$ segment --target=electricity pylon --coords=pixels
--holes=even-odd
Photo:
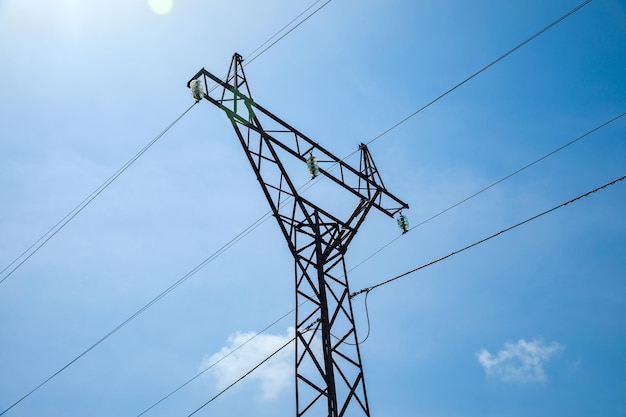
[[[225,112],[232,124],[295,260],[296,320],[296,408],[298,417],[303,415],[337,417],[370,416],[344,258],[347,249],[370,209],[375,208],[392,217],[409,206],[386,190],[366,145],[360,144],[360,169],[352,167],[255,102],[252,98],[239,53],[234,54],[225,82],[202,68],[188,83],[196,100],[204,98]],[[306,165],[312,178],[321,175],[330,180],[341,194],[347,194],[354,202],[345,215],[335,215],[305,197],[294,183],[297,176],[293,168],[303,171]],[[219,90],[217,99],[209,95],[209,87],[217,83]],[[326,194],[326,203],[335,202],[337,194]]]

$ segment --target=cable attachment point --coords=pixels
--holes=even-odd
[[[350,299],[352,299],[359,295],[363,293],[368,293],[374,288],[372,287],[367,287],[355,292],[350,295]]]
[[[309,331],[317,324],[321,322],[321,320],[322,319],[318,318],[305,327],[302,333],[305,333]]]

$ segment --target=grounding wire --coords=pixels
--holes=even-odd
[[[170,130],[181,118],[187,114],[196,103],[194,103],[188,108],[134,156],[119,169],[94,191],[51,228],[0,272],[1,276],[5,271],[10,270],[0,281],[0,285],[6,280],[20,267],[29,259],[84,209],[134,163],[140,157]],[[14,265],[13,269],[9,269]]]
[[[576,197],[533,216],[502,230],[464,247],[432,261],[372,286],[364,288],[351,294],[350,297],[351,299],[362,293],[368,293],[375,289],[388,284],[399,279],[440,262],[462,252],[486,242],[492,239],[516,228],[539,218],[554,211],[577,201],[626,179],[625,175]]]
[[[311,13],[297,24],[281,36],[260,52],[258,54],[244,62],[244,67],[255,60],[264,53],[285,37],[318,12],[333,0],[328,0],[318,8]],[[316,2],[302,13],[299,17],[307,11],[317,3]],[[292,20],[287,26],[293,22]],[[277,34],[272,37],[273,39]]]
[[[316,0],[315,2],[284,26],[280,29],[273,35],[251,52],[245,56],[249,57],[262,48],[270,42],[291,25],[307,12],[322,0]],[[318,9],[297,25],[299,25],[309,18],[319,10]],[[327,4],[325,4],[321,7],[323,7]]]
[[[322,0],[318,0],[302,12],[258,47],[244,58],[242,66],[245,67],[266,52],[289,34],[331,2],[333,0],[328,0],[285,33],[260,52],[251,58],[248,57],[253,54],[264,46],[277,36],[299,18],[321,1]],[[212,88],[207,91],[208,94],[221,86],[219,84],[215,84]],[[228,82],[227,76],[221,79],[226,83]]]
[[[367,328],[367,333],[363,340],[359,341],[357,339],[356,343],[352,343],[344,341],[345,344],[353,346],[359,346],[363,344],[369,338],[371,331],[371,322],[369,314],[368,301],[369,291],[366,291],[365,294],[364,304],[366,316]],[[331,332],[331,336],[338,340],[339,340],[339,338],[333,334]]]

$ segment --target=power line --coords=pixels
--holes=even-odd
[[[245,66],[252,62],[272,47],[314,15],[331,2],[333,0],[327,0],[327,1],[292,28],[281,36],[260,52],[255,56],[245,61],[244,66]],[[313,5],[308,8],[297,17],[284,27],[278,32],[270,38],[270,40],[276,36],[283,30],[299,17],[311,8],[321,0],[317,0]],[[266,42],[254,51],[252,53],[259,49],[269,41]]]
[[[328,4],[333,0],[329,0],[311,13],[296,25],[289,30],[252,58],[247,58],[260,49],[278,35],[309,10],[322,0],[318,0],[293,19],[253,51],[244,59],[243,67],[245,67],[266,52],[284,38]],[[216,84],[206,92],[209,94],[220,86]],[[228,82],[227,77],[223,77],[221,81]]]
[[[322,0],[316,0],[315,2],[289,22],[280,29],[273,35],[246,56],[246,58],[252,55],[262,48],[271,41],[282,32],[296,21],[308,11],[312,8]],[[301,22],[295,27],[290,30],[291,33],[294,29],[305,21],[327,4],[329,1],[323,5],[308,16]],[[252,59],[255,59],[262,54],[260,54]],[[281,39],[289,33],[289,32],[281,37]]]
[[[590,3],[593,0],[586,0],[573,9],[568,12],[522,42],[466,78],[413,112],[365,143],[368,145],[378,140],[426,109],[457,89],[488,69],[504,59],[522,47],[538,37]],[[358,149],[344,157],[342,161],[346,160],[358,153]],[[316,180],[307,185],[307,189],[313,186],[319,179]],[[329,171],[334,169],[338,166],[336,164],[329,169]],[[483,191],[479,191],[478,194]]]
[[[0,417],[27,398],[108,338],[125,326],[201,269],[235,244],[270,217],[271,212],[267,212],[243,231],[161,293],[108,333],[33,389],[0,413]],[[121,168],[67,215],[47,232],[27,250],[19,256],[0,273],[1,275],[34,247],[37,247],[1,280],[0,284],[3,282],[79,213],[141,156],[184,116],[198,102],[195,102],[162,132],[139,152]],[[250,60],[249,63],[256,59],[328,4],[333,0],[329,0],[317,9]],[[318,0],[289,23],[286,27],[292,23],[321,0]],[[268,40],[261,47],[277,35],[280,31]]]
[[[255,366],[249,371],[237,380],[232,383],[191,413],[187,417],[191,417],[220,396],[235,385],[240,382],[261,366],[285,348],[294,341],[295,341],[297,336],[295,336],[288,341],[267,357]],[[319,323],[319,319],[310,323],[302,332],[302,334],[307,332],[314,326]]]
[[[368,145],[372,143],[407,121],[427,108],[477,76],[510,55],[544,33],[589,4],[593,0],[586,0],[562,16],[545,27],[499,57],[460,82],[423,106],[412,113],[375,137],[368,142],[367,143]]]
[[[167,128],[145,147],[102,185],[42,236],[31,246],[0,272],[3,273],[28,253],[24,259],[0,280],[0,285],[79,213],[144,153],[157,141],[197,103],[194,103]],[[377,140],[458,88],[534,39],[570,16],[591,2],[593,0],[586,0],[578,6],[510,50],[431,101],[375,137],[366,143],[370,144]],[[255,56],[247,61],[245,65],[249,64],[277,43],[333,0],[329,0]],[[277,34],[320,1],[318,0],[269,39],[274,38]],[[345,160],[353,155],[356,151],[344,158]],[[268,40],[260,46],[267,44]]]
[[[476,72],[466,78],[440,95],[390,127],[367,142],[368,145],[379,139],[449,94],[505,58],[558,24],[588,4],[593,0],[586,0],[562,16],[528,38]],[[624,112],[622,114],[576,139],[569,143],[537,160],[481,190],[461,201],[413,227],[414,228],[423,224],[439,216],[474,197],[505,180],[581,139],[610,123],[623,116]],[[305,19],[271,45],[245,64],[246,65],[255,59],[322,8],[328,4],[331,0],[329,0],[311,14]],[[306,191],[322,179],[320,175],[319,177],[307,183],[300,187],[299,191]],[[359,152],[357,150],[342,158],[343,162]],[[379,250],[380,251],[388,246],[400,237],[398,237]],[[336,168],[336,164],[328,169],[330,171]],[[367,257],[365,260],[355,266],[353,269],[357,267],[368,259]],[[305,12],[319,2],[319,1],[308,8]],[[293,21],[285,26],[289,26]],[[259,46],[253,53],[260,48]],[[271,212],[266,213],[268,216]],[[217,88],[217,84],[213,89]],[[377,252],[370,256],[374,256]]]
[[[266,215],[264,215],[238,235],[223,246],[167,288],[132,315],[102,337],[73,359],[26,394],[12,404],[0,413],[1,416],[23,401],[83,357],[118,331],[124,327],[176,288],[211,262],[253,230],[260,224],[265,221]]]
[[[248,57],[253,54],[264,46],[277,36],[299,18],[321,1],[322,0],[317,0],[311,5],[279,30],[258,47],[245,57],[243,67],[245,67],[251,63],[283,39],[328,4],[333,0],[328,0],[318,8],[311,13],[289,30],[256,55],[251,58]],[[207,95],[219,87],[219,84],[215,84],[212,88],[208,89]],[[223,77],[221,81],[228,82],[227,77]]]
[[[522,167],[485,187],[441,211],[422,221],[409,229],[410,230],[415,229],[457,207],[471,199],[501,183],[555,154],[564,149],[587,137],[617,120],[626,115],[626,111],[617,116],[601,124],[572,140]],[[358,267],[385,249],[403,236],[399,235],[347,271],[350,272]]]
[[[572,140],[518,169],[476,192],[449,207],[426,219],[414,226],[409,229],[413,230],[455,208],[473,198],[497,185],[529,168],[555,154],[596,132],[626,115],[626,111],[597,126]],[[374,257],[402,237],[404,235],[399,235],[368,256],[351,268],[346,271],[351,272]],[[363,343],[369,336],[370,331],[369,324],[369,314],[367,314],[368,329],[367,336],[359,343]],[[262,331],[263,332],[273,326],[273,324]],[[366,312],[367,310],[367,301],[366,303]]]
[[[6,280],[20,267],[29,259],[83,210],[99,195],[107,188],[135,162],[140,157],[170,130],[181,118],[187,114],[196,103],[194,103],[188,108],[160,133],[102,184],[58,222],[45,233],[27,249],[16,258],[0,272],[1,275],[10,268],[15,265],[0,281],[0,285]]]
[[[17,263],[17,265],[6,274],[0,281],[0,285],[63,228],[101,193],[153,145],[189,111],[196,103],[194,103],[180,116],[154,139],[150,142],[91,194],[87,197],[58,222],[53,226],[28,248],[17,257],[0,272],[0,276]],[[251,63],[324,7],[333,0],[328,0],[287,32],[252,58],[247,61],[245,65]],[[318,0],[302,12],[286,25],[273,35],[269,39],[254,50],[250,55],[257,51],[269,42],[290,25],[322,0]]]
[[[570,141],[507,175],[489,185],[432,216],[412,227],[410,231],[436,218],[484,192],[497,185],[514,176],[583,139],[621,118],[626,115],[625,112],[599,125]],[[205,373],[215,365],[234,352],[238,350],[253,339],[267,331],[294,311],[294,308],[244,342],[228,354],[184,383],[152,405],[137,416],[140,417],[173,395]],[[403,235],[399,235],[354,266],[347,271],[351,272],[369,260],[399,239]],[[366,341],[370,333],[369,314],[367,314],[368,329],[366,337],[359,344]],[[257,220],[258,225],[265,221],[270,217],[267,217]],[[266,212],[266,216],[269,216],[270,212]],[[367,310],[367,300],[366,302],[366,312]]]
[[[209,400],[188,415],[190,417],[197,413],[228,390],[251,374],[253,372],[294,341],[296,338],[294,337],[287,342],[254,367],[249,371],[237,380],[225,388]]]
[[[552,212],[567,205],[577,201],[626,179],[626,175],[623,176],[574,198],[570,200],[538,214],[516,224],[500,231],[480,240],[455,251],[447,255],[394,277],[372,286],[364,288],[350,295],[351,298],[363,293],[368,293],[375,289],[425,268],[433,265],[471,248],[483,243],[518,227]]]
[[[3,282],[81,211],[144,153],[193,107],[194,103],[173,123],[143,149],[100,187],[95,191],[21,255],[0,273],[3,273],[33,248],[37,246],[34,250],[0,281]],[[269,212],[265,215],[217,252],[199,265],[121,324],[62,368],[0,414],[4,414],[25,399],[86,354],[139,315],[208,263],[233,245],[259,225],[267,219]],[[368,142],[368,144],[377,140],[394,129],[470,80],[509,55],[518,49],[592,1],[588,0],[562,17],[497,59],[413,113],[377,136]],[[329,0],[321,6],[290,30],[246,63],[252,62],[316,13],[332,1]]]
[[[583,134],[518,169],[478,191],[454,204],[446,209],[441,211],[412,227],[411,231],[451,210],[495,186],[514,176],[583,139],[621,118],[626,115],[625,112],[597,126]],[[167,399],[206,372],[216,364],[213,364],[199,373],[165,396],[138,415],[137,417],[141,416]],[[403,236],[399,235],[348,270],[347,272],[351,272],[374,257]],[[271,324],[267,326],[252,338],[264,333],[295,310],[293,309]],[[266,212],[265,218],[261,218],[256,222],[257,226],[249,230],[249,232],[268,219],[270,212]],[[367,314],[368,329],[366,337],[358,344],[365,342],[369,336],[370,331],[369,314]],[[235,348],[235,352],[249,342],[251,338]],[[367,302],[366,304],[366,313],[367,311]]]
[[[584,2],[576,8],[572,10],[562,17],[523,42],[478,71],[442,94],[393,126],[377,136],[367,143],[370,144],[391,131],[425,109],[475,77],[508,56],[546,31],[574,13],[592,1],[590,0]],[[592,133],[609,123],[624,115],[623,114],[579,137],[574,140],[550,153],[518,170],[496,182],[465,199],[451,207],[419,224],[418,226],[424,224],[424,223],[433,219],[438,216],[470,199],[516,174],[524,170],[546,158],[570,145]],[[188,416],[191,416],[195,414],[235,384],[240,381],[252,372],[293,341],[293,339],[286,344],[263,361],[240,379],[232,384],[193,412]],[[190,382],[194,380],[203,373],[207,371],[211,367],[209,367],[174,391],[164,398],[165,399],[185,386]],[[277,323],[275,322],[268,326],[255,336],[255,337],[264,332]],[[259,56],[256,56],[247,62],[251,62]],[[369,335],[369,325],[368,327],[368,334],[363,341],[365,341]],[[330,1],[321,6],[320,9],[330,2]],[[346,159],[353,155],[355,152],[346,157]],[[260,47],[253,51],[252,53],[256,52]],[[566,205],[575,200],[563,204]],[[461,250],[461,251],[470,248],[468,247]],[[314,185],[309,182],[309,186]],[[523,224],[523,222],[513,227]],[[599,191],[597,189],[591,192]],[[249,340],[243,343],[249,343]],[[547,214],[546,212],[540,215]],[[242,346],[240,346],[235,349],[238,349]],[[366,292],[369,293],[371,289]],[[366,294],[366,300],[368,295]],[[285,315],[281,319],[287,316]],[[156,405],[161,402],[159,402],[154,405]],[[265,50],[261,52],[262,54]],[[445,257],[441,259],[442,261]],[[281,38],[277,40],[283,39]],[[497,234],[503,233],[501,232]],[[364,261],[360,263],[366,262]]]
[[[232,354],[240,349],[257,337],[261,335],[288,316],[295,312],[295,307],[288,312],[284,314],[279,318],[251,337],[237,346],[231,351],[213,363],[185,382],[153,404],[135,417],[140,417],[179,391],[205,373]],[[314,323],[307,326],[306,331],[307,331],[317,322],[312,322]],[[306,304],[306,301],[300,304]]]
[[[595,127],[594,128],[522,167],[498,180],[442,211],[413,226],[410,231],[430,221],[497,185],[568,147],[596,132],[626,115],[625,112]],[[258,336],[264,333],[286,317],[295,311],[294,308],[244,342],[228,354],[209,366],[162,398],[142,412],[137,417],[141,416],[161,403],[192,382],[228,356],[238,350]],[[399,235],[348,270],[347,272],[351,272],[374,257],[400,238],[403,235]],[[249,233],[269,218],[270,211],[254,223],[256,226],[246,229]],[[368,326],[367,334],[363,340],[357,343],[361,344],[366,341],[370,333],[370,328],[369,313],[367,307],[367,293],[366,296],[366,311]],[[245,236],[240,235],[238,241]],[[233,240],[230,246],[234,245],[235,241]]]
[[[182,389],[218,364],[262,334],[295,311],[295,309],[293,309],[263,329],[249,338],[229,352],[214,362],[181,385],[166,395],[136,416],[136,417],[140,417]]]
[[[577,201],[626,179],[626,175],[623,176],[576,197],[550,209],[540,213],[514,225],[502,230],[487,237],[428,263],[399,275],[372,286],[365,288],[351,294],[349,298],[353,298],[360,294],[365,293],[366,297],[373,290],[387,284],[420,270],[449,258],[468,249],[476,246],[502,234],[509,231],[572,203]],[[295,340],[294,337],[268,356],[244,375],[224,389],[187,416],[191,417],[236,384],[244,379]],[[316,323],[314,322],[307,327],[307,331]]]
[[[360,290],[351,294],[349,298],[353,298],[362,293],[366,293],[366,297],[373,290],[387,284],[420,270],[433,265],[464,251],[487,241],[502,234],[543,216],[567,205],[577,201],[626,179],[626,175],[623,176],[561,204],[518,223],[462,248],[442,257],[416,268],[377,284]],[[242,380],[265,363],[283,349],[295,340],[295,337],[286,343],[237,380],[202,405],[187,416],[191,417],[237,383]],[[308,329],[316,323],[312,323],[307,329]],[[266,329],[272,326],[270,324]]]

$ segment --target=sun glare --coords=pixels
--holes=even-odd
[[[148,4],[151,10],[155,13],[161,15],[166,15],[170,13],[173,7],[173,0],[148,0]]]

